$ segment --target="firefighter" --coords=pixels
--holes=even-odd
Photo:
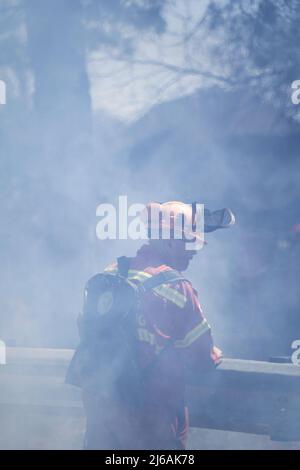
[[[204,315],[199,302],[197,292],[187,279],[183,278],[176,283],[164,284],[147,292],[143,297],[142,304],[136,320],[136,326],[138,342],[137,360],[142,371],[146,371],[141,385],[142,401],[138,403],[124,404],[112,395],[102,398],[100,403],[91,386],[83,386],[83,399],[87,416],[86,449],[185,449],[188,431],[188,411],[185,401],[185,376],[187,369],[196,374],[206,373],[220,363],[222,354],[220,350],[214,346],[210,326]],[[137,282],[163,272],[175,270],[181,274],[187,269],[190,262],[199,251],[185,249],[191,240],[183,227],[181,239],[176,237],[151,239],[137,251],[136,257],[130,259],[128,278]],[[190,205],[175,201],[158,205],[163,216],[161,220],[169,220],[170,233],[174,232],[174,221],[183,214],[192,222],[193,212]],[[142,218],[150,232],[152,228],[149,212],[157,202],[147,206],[147,217]],[[115,263],[106,268],[106,272],[115,273],[117,268]],[[203,243],[202,234],[196,233],[199,243]]]

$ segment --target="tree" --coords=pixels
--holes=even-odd
[[[217,86],[227,90],[241,90],[247,93],[248,89],[277,106],[284,107],[286,113],[300,120],[298,108],[291,104],[291,83],[299,77],[299,56],[298,52],[300,11],[297,0],[256,0],[251,3],[247,0],[223,1],[167,0],[163,2],[154,2],[156,7],[155,14],[149,15],[150,2],[139,0],[113,2],[114,8],[101,8],[98,1],[99,11],[95,8],[95,2],[91,0],[85,10],[87,27],[90,37],[88,61],[95,105],[129,121],[136,118],[158,103],[196,92],[198,89]],[[148,12],[148,27],[144,27],[143,17]],[[89,15],[88,7],[92,9],[93,17]],[[118,89],[122,92],[118,100]]]

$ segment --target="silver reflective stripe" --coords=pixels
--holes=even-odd
[[[203,321],[190,331],[187,334],[184,338],[185,339],[175,341],[174,344],[175,348],[185,348],[189,346],[201,336],[205,333],[210,330],[210,326],[205,318]]]
[[[153,289],[156,293],[170,301],[174,303],[181,308],[182,308],[186,305],[187,300],[186,296],[185,296],[179,292],[177,290],[167,286],[168,285],[164,284],[162,285],[157,287]]]

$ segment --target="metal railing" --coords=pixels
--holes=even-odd
[[[212,373],[191,377],[187,391],[187,399],[190,411],[190,424],[194,427],[268,435],[274,440],[289,441],[300,441],[300,367],[290,364],[281,364],[233,359],[224,359],[222,364]],[[70,350],[20,348],[7,348],[6,365],[0,365],[0,414],[2,426],[9,446],[25,447],[31,438],[31,446],[38,446],[38,440],[42,433],[48,439],[59,439],[60,433],[65,442],[64,448],[78,448],[84,429],[84,419],[79,388],[64,384],[64,377],[67,366],[74,352]],[[0,447],[4,448],[7,444],[1,444],[3,437],[0,433]]]

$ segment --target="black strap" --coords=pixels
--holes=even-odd
[[[130,264],[130,258],[129,258],[125,256],[122,256],[117,258],[118,272],[120,276],[127,278]]]

